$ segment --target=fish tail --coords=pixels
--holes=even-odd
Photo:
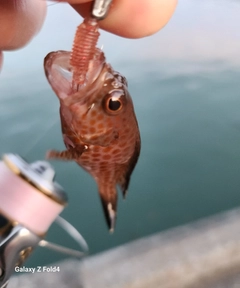
[[[102,204],[103,209],[108,227],[109,227],[109,231],[112,232],[114,231],[117,213],[116,214],[117,206],[117,192],[115,187],[112,187],[111,190],[109,190],[102,192],[101,191],[99,192]]]
[[[86,18],[82,24],[78,26],[75,36],[71,55],[70,60],[70,64],[73,70],[73,85],[78,87],[79,84],[83,84],[86,78],[86,74],[88,70],[89,62],[93,59],[97,42],[100,34],[98,31],[98,25],[97,20],[90,18]]]

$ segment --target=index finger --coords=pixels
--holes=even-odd
[[[123,37],[132,38],[139,38],[151,35],[155,33],[159,30],[165,26],[170,19],[174,12],[177,4],[177,0],[113,0],[110,10],[106,19],[100,22],[100,27],[107,31]],[[86,0],[68,0],[67,2],[71,4],[76,11],[84,17],[89,16],[92,3]]]

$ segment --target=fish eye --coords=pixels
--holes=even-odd
[[[105,96],[103,103],[104,108],[106,111],[107,112],[111,114],[115,114],[122,110],[123,106],[124,102],[123,104],[125,98],[124,91],[120,90],[116,90],[112,91]]]
[[[121,109],[122,104],[120,100],[119,99],[115,99],[112,97],[113,98],[109,98],[108,105],[108,109],[112,111],[117,111]]]

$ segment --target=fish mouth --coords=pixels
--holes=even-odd
[[[86,93],[89,88],[99,77],[104,67],[105,63],[105,58],[104,54],[100,49],[96,48],[95,50],[94,59],[90,60],[84,83],[80,85],[76,85],[73,81],[73,70],[70,63],[71,52],[67,51],[59,51],[51,52],[45,57],[44,62],[44,68],[46,77],[49,83],[54,91],[57,95],[60,100],[63,100],[72,95],[78,92]]]

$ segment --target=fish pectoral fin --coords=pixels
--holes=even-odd
[[[99,193],[100,195],[101,200],[104,213],[105,217],[109,230],[110,233],[114,232],[115,225],[117,213],[116,211],[117,201],[117,193],[115,189],[115,187],[111,194]]]
[[[46,154],[46,158],[49,159],[58,159],[68,161],[75,160],[79,158],[82,154],[84,152],[88,149],[88,146],[86,145],[79,145],[79,146],[72,148],[72,147],[67,150],[61,151],[53,150],[49,150]]]
[[[105,147],[110,145],[113,141],[118,139],[119,135],[117,131],[114,129],[112,128],[108,130],[101,133],[96,133],[89,135],[85,135],[80,137],[81,141],[87,144],[94,145],[102,146]]]

